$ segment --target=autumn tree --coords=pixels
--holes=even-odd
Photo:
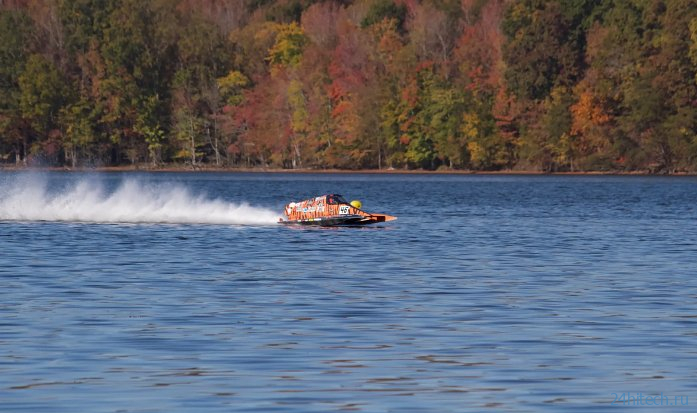
[[[61,74],[51,61],[38,54],[34,54],[29,57],[24,70],[19,78],[20,96],[19,109],[22,117],[27,123],[31,130],[24,131],[37,143],[31,151],[34,155],[50,156],[55,163],[59,145],[58,138],[60,136],[59,125],[60,112],[65,103],[65,98],[68,94],[64,80]]]
[[[173,83],[173,125],[179,151],[175,154],[175,158],[188,161],[192,166],[196,165],[206,153],[206,147],[214,152],[215,159],[219,164],[221,148],[217,144],[219,130],[214,116],[224,107],[219,95],[218,79],[227,73],[230,68],[229,49],[225,41],[225,37],[217,27],[209,24],[199,16],[195,14],[184,18],[184,29],[177,40],[177,54],[178,58]]]
[[[460,127],[462,148],[466,150],[467,161],[463,165],[475,169],[494,170],[514,167],[517,155],[517,143],[515,134],[510,132],[512,119],[509,113],[503,113],[510,98],[506,94],[503,74],[504,66],[502,51],[504,38],[500,25],[504,12],[504,1],[468,1],[463,4],[462,30],[454,51],[454,59],[457,63],[454,79],[456,85],[467,91],[466,110],[462,113]]]
[[[32,24],[30,18],[21,10],[8,10],[0,9],[0,155],[6,160],[13,152],[15,156],[15,162],[26,161],[28,151],[29,139],[26,129],[26,125],[21,116],[20,104],[21,94],[20,79],[24,71],[31,48],[31,40]]]
[[[527,0],[511,3],[506,10],[502,25],[506,39],[503,50],[503,55],[506,66],[505,75],[507,91],[517,100],[522,113],[519,119],[519,131],[522,157],[543,170],[550,171],[568,169],[572,166],[569,154],[570,116],[569,112],[573,99],[573,88],[580,79],[585,69],[584,52],[586,39],[584,30],[598,3],[594,0],[558,0],[554,1]]]

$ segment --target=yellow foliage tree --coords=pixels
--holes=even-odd
[[[221,94],[221,95],[229,105],[236,105],[242,102],[242,89],[249,85],[249,79],[244,74],[237,70],[233,70],[223,77],[216,80]]]
[[[288,24],[280,24],[276,25],[276,37],[274,45],[269,50],[266,60],[273,66],[288,66],[292,67],[297,66],[300,62],[304,48],[308,40],[302,28],[295,21]]]

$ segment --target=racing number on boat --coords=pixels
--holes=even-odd
[[[339,212],[339,214],[349,214],[349,206],[347,205],[340,205]]]

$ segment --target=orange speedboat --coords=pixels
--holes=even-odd
[[[279,219],[279,223],[286,224],[308,225],[331,226],[357,226],[390,221],[398,219],[393,216],[381,214],[373,214],[366,212],[361,209],[362,206],[359,201],[347,202],[341,195],[335,194],[329,194],[299,202],[293,202],[285,206],[285,213],[286,219]]]

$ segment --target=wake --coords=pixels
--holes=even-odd
[[[105,190],[99,181],[92,179],[85,179],[56,191],[49,190],[47,179],[19,179],[8,185],[0,184],[0,221],[49,221],[113,223],[229,224],[234,225],[261,225],[274,224],[279,215],[268,209],[251,206],[245,203],[232,203],[222,200],[209,198],[204,195],[195,195],[185,187],[177,184],[147,184],[134,179],[129,179],[122,182],[112,191]]]

